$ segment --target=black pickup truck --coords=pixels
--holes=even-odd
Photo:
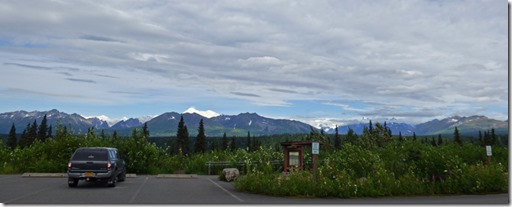
[[[69,187],[77,187],[79,180],[84,180],[88,182],[93,181],[106,181],[110,187],[115,187],[117,181],[125,181],[126,175],[125,161],[119,157],[118,151],[116,148],[98,147],[81,147],[76,150],[72,156],[68,165],[68,183]]]

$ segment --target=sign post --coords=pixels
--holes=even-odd
[[[489,145],[487,145],[486,148],[487,160],[490,165],[492,153],[492,147]]]
[[[316,173],[317,169],[317,165],[319,150],[320,146],[318,142],[312,142],[312,148],[313,162],[313,174],[315,182],[316,185],[317,181],[317,178]]]

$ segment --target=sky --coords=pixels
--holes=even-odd
[[[153,116],[168,112],[183,112],[192,107],[201,111],[211,110],[219,114],[234,115],[247,112],[256,113],[266,117],[298,120],[314,125],[341,125],[358,120],[396,120],[413,124],[456,115],[464,116],[483,115],[500,120],[508,120],[509,89],[508,50],[508,19],[507,2],[490,0],[450,1],[427,0],[387,1],[336,0],[328,1],[321,0],[175,1],[144,0],[130,1],[60,1],[27,1],[7,0],[0,3],[0,112],[57,109],[64,112],[92,116],[102,115],[115,119],[126,117]]]

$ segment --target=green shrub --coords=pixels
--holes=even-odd
[[[66,172],[68,160],[77,147],[96,146],[116,147],[126,162],[129,173],[148,174],[173,173],[181,169],[187,173],[208,174],[208,161],[227,162],[227,165],[211,166],[211,172],[221,174],[223,168],[230,167],[238,168],[243,175],[235,183],[236,188],[245,191],[277,196],[310,197],[339,197],[343,198],[362,197],[449,194],[476,194],[493,192],[508,192],[508,148],[493,146],[492,162],[488,164],[484,147],[468,143],[461,146],[450,144],[436,147],[408,140],[403,142],[389,142],[385,146],[368,149],[360,145],[345,144],[338,151],[328,147],[321,150],[316,177],[311,173],[309,163],[311,156],[310,150],[306,148],[304,152],[305,170],[290,172],[287,176],[282,173],[282,164],[271,164],[272,160],[283,160],[283,153],[272,148],[263,146],[252,152],[242,149],[231,151],[215,150],[209,153],[192,154],[187,156],[169,155],[168,150],[160,148],[144,139],[136,130],[130,138],[101,139],[91,134],[81,135],[60,134],[53,139],[48,139],[44,142],[36,141],[29,147],[12,149],[4,147],[0,148],[0,173],[8,174],[30,172]]]

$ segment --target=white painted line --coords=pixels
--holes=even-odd
[[[209,178],[207,179],[218,187],[220,188],[234,198],[241,202],[243,202],[245,201],[241,199],[235,195],[230,192],[226,189],[221,186]]]
[[[158,178],[169,178],[186,179],[190,179],[197,178],[197,174],[159,174],[155,177]]]
[[[129,202],[129,203],[133,203],[135,199],[138,195],[140,192],[142,188],[147,182],[149,178],[150,177],[146,177],[146,178],[143,184],[139,186],[139,187],[136,192],[132,197]]]

